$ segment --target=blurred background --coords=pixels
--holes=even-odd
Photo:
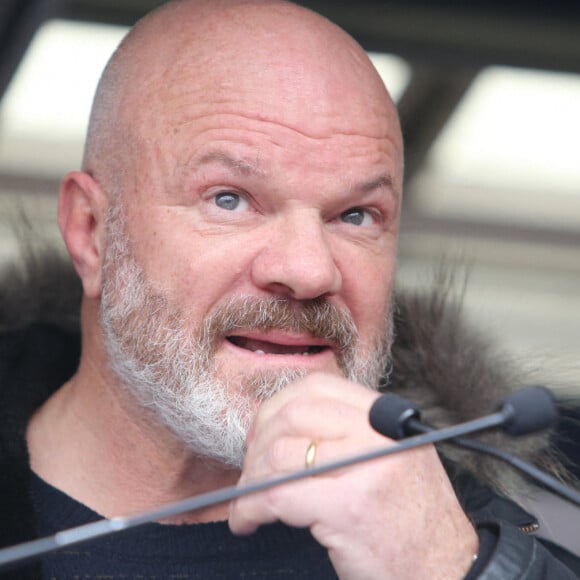
[[[462,263],[469,276],[465,297],[466,315],[497,339],[499,345],[552,387],[568,392],[580,393],[580,2],[575,2],[402,0],[392,1],[340,0],[324,2],[299,2],[329,17],[355,36],[371,54],[400,110],[406,143],[406,184],[398,279],[403,286],[428,287],[442,258]],[[15,204],[25,208],[35,228],[58,241],[55,216],[59,180],[65,172],[79,166],[92,95],[105,62],[129,26],[162,1],[148,0],[0,0],[0,215],[9,215]],[[10,229],[0,217],[0,264],[14,258],[15,245]]]

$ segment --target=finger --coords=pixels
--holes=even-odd
[[[355,424],[368,426],[368,414],[373,403],[380,394],[366,388],[333,376],[317,375],[326,379],[326,383],[321,384],[319,380],[305,380],[289,387],[261,405],[251,427],[246,446],[250,447],[256,437],[267,432],[272,438],[287,435],[302,435],[314,438],[338,438],[344,436]]]
[[[245,455],[241,481],[248,481],[297,470],[305,467],[305,458],[308,447],[312,442],[318,442],[316,462],[327,462],[384,445],[388,440],[378,434],[368,425],[367,414],[335,400],[317,399],[312,401],[293,400],[281,409],[279,413],[261,424],[260,428],[254,430]]]
[[[252,428],[252,445],[266,437],[271,439],[288,436],[304,436],[313,439],[323,438],[330,439],[342,438],[350,432],[355,422],[364,424],[368,423],[368,413],[366,409],[361,410],[350,403],[333,397],[319,396],[311,396],[302,398],[294,398],[277,405],[277,413],[266,413],[258,412]]]
[[[344,489],[350,489],[348,482],[341,493],[332,493],[336,481],[343,480],[345,476],[357,477],[361,473],[358,465],[342,468],[296,482],[292,482],[235,500],[230,507],[230,525],[235,533],[250,533],[260,525],[273,522],[279,519],[290,525],[303,526],[310,525],[317,520],[319,513],[324,514],[326,510],[335,510],[344,500]],[[279,475],[305,469],[309,447],[313,442],[306,438],[285,437],[271,442],[270,447],[255,452],[245,465],[240,481],[241,485]],[[352,456],[361,451],[361,446],[357,437],[344,440],[332,441],[326,440],[316,443],[315,452],[311,459],[312,465],[328,464],[335,459]],[[386,444],[384,439],[380,437],[382,447]],[[310,482],[308,486],[294,484]]]
[[[371,461],[274,487],[258,493],[239,498],[230,504],[229,526],[234,534],[250,534],[261,525],[279,520],[289,525],[300,527],[328,526],[328,518],[334,520],[331,525],[341,529],[341,518],[347,519],[355,514],[356,519],[377,517],[376,510],[393,510],[393,506],[400,505],[400,493],[396,491],[406,478],[412,479],[412,489],[425,482],[426,472],[431,473],[431,467],[425,471],[423,463],[433,464],[429,455],[434,455],[433,450],[414,450],[409,457],[391,457]],[[316,461],[326,462],[328,456],[337,454],[336,444],[324,443],[317,450]],[[396,505],[389,501],[389,496],[397,499]],[[420,466],[419,470],[413,469],[416,465]],[[349,509],[340,515],[348,505]]]
[[[280,409],[292,402],[305,401],[310,401],[316,398],[323,398],[327,400],[335,399],[351,405],[359,410],[367,412],[374,401],[379,396],[378,392],[368,388],[351,382],[341,377],[322,373],[314,373],[290,385],[262,404],[256,418],[256,422],[258,426],[279,413]]]
[[[304,479],[271,488],[258,493],[239,498],[230,504],[229,525],[232,533],[243,535],[254,532],[259,526],[277,521],[281,521],[291,526],[298,527],[310,527],[315,523],[318,516],[317,509],[324,508],[320,501],[320,483],[314,483],[309,479]],[[315,503],[319,505],[314,509],[312,498],[316,498]]]
[[[230,506],[230,527],[234,533],[245,534],[253,532],[258,526],[280,520],[289,525],[300,527],[309,526],[316,520],[318,511],[327,509],[321,500],[327,496],[329,489],[328,485],[334,478],[338,477],[338,473],[329,473],[316,477],[308,477],[236,499]],[[274,441],[269,451],[263,455],[256,454],[250,466],[246,467],[240,480],[241,486],[251,481],[261,480],[281,474],[304,470],[306,466],[306,454],[311,441],[307,439],[295,438],[285,438]],[[329,441],[317,447],[313,458],[314,464],[328,461],[328,457],[340,453],[341,445]]]

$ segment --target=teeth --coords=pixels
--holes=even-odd
[[[257,349],[253,351],[255,354],[264,355],[265,353],[265,351],[261,349]],[[301,356],[308,356],[312,353],[308,350],[301,353],[295,353]]]

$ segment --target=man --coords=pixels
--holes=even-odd
[[[59,225],[82,286],[82,350],[77,371],[33,413],[26,430],[37,532],[41,535],[97,518],[130,514],[228,485],[267,478],[385,444],[385,439],[370,428],[367,418],[388,361],[391,342],[393,285],[403,172],[403,146],[395,107],[363,50],[339,28],[307,10],[280,1],[186,0],[164,6],[140,22],[123,42],[105,70],[94,102],[82,171],[72,172],[64,178],[59,205]],[[377,578],[576,577],[535,540],[514,531],[479,531],[461,503],[434,448],[425,449],[312,478],[176,518],[43,560],[43,577],[232,577]]]

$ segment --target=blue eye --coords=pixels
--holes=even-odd
[[[215,195],[214,200],[216,205],[220,208],[229,211],[233,211],[239,208],[243,203],[243,201],[240,195],[232,192],[223,192]]]
[[[344,222],[353,225],[359,226],[364,225],[368,225],[372,222],[372,218],[369,212],[362,208],[352,208],[340,214],[340,219]]]

